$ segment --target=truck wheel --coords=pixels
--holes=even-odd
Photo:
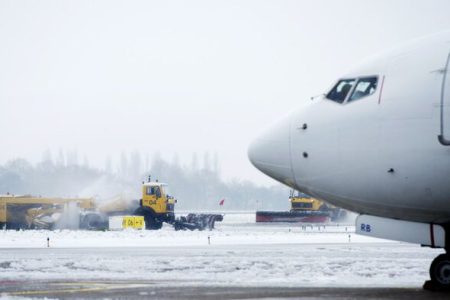
[[[148,215],[144,215],[144,218],[146,230],[157,230],[161,229],[162,225],[162,222],[158,220],[152,215],[146,214]]]
[[[162,222],[156,218],[154,213],[150,210],[144,209],[141,207],[135,210],[134,215],[141,216],[145,217],[144,218],[145,224],[145,229],[148,230],[157,230],[162,228]]]
[[[156,221],[155,222],[150,224],[150,227],[146,229],[157,230],[158,230],[162,228],[163,223],[159,221],[154,220]]]
[[[431,280],[436,287],[443,289],[450,290],[450,255],[446,254],[441,254],[434,259],[430,267],[430,274]]]
[[[102,219],[100,215],[93,213],[92,214],[88,214],[84,216],[80,224],[80,228],[88,230],[99,229],[102,227]]]

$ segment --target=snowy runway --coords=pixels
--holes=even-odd
[[[168,226],[159,231],[90,232],[82,231],[0,231],[0,281],[23,280],[146,280],[158,285],[265,287],[420,287],[428,277],[429,264],[440,251],[413,245],[373,239],[355,235],[351,226],[305,227],[300,225],[284,224],[261,225],[246,221],[231,219],[227,222],[217,224],[217,230],[211,231],[177,232]],[[46,244],[46,237],[50,237],[50,249]]]
[[[383,286],[420,287],[428,277],[428,268],[437,251],[406,245],[377,244],[339,245],[321,244],[313,245],[287,244],[280,245],[189,246],[185,247],[122,248],[10,249],[0,249],[0,280],[36,279],[115,280],[150,280],[164,285],[177,284],[244,286],[285,286],[289,287],[308,286],[364,287]]]

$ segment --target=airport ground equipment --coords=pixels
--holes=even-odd
[[[0,226],[10,229],[31,229],[35,228],[42,229],[52,229],[56,224],[64,216],[63,212],[65,207],[74,207],[78,210],[88,211],[94,209],[95,203],[92,198],[51,198],[26,196],[2,195],[0,198]],[[78,220],[80,226],[82,226],[83,220]]]
[[[143,216],[145,221],[146,229],[161,229],[163,222],[170,223],[175,222],[174,206],[175,208],[176,199],[169,195],[168,190],[168,185],[164,183],[150,181],[142,184],[142,199],[140,199],[139,207],[135,210],[134,215]]]
[[[168,184],[156,181],[152,182],[149,177],[148,182],[142,184],[142,198],[139,202],[139,207],[135,210],[134,215],[140,216],[144,216],[145,225],[146,229],[157,230],[161,228],[164,222],[170,224],[177,230],[196,230],[213,229],[216,221],[223,221],[223,216],[219,214],[190,214],[177,218],[176,219],[174,211],[177,200],[169,194]]]
[[[256,222],[292,222],[315,223],[337,222],[343,219],[346,213],[346,211],[309,196],[303,193],[291,191],[289,199],[291,206],[290,211],[256,211]]]
[[[176,218],[174,222],[172,223],[176,231],[177,230],[196,230],[194,229],[202,230],[206,229],[210,230],[214,229],[215,222],[221,222],[223,219],[223,215],[217,214],[195,214],[191,213],[186,216],[183,216],[179,218]]]
[[[128,200],[123,196],[98,203],[92,198],[54,198],[8,195],[0,196],[0,227],[10,229],[52,229],[56,228],[73,229],[104,230],[109,228],[109,216],[131,216],[127,221],[133,220],[133,225],[137,219],[142,219],[146,229],[160,229],[164,222],[173,226],[175,230],[196,230],[213,229],[216,222],[224,220],[221,214],[190,214],[176,218],[174,211],[176,199],[168,194],[168,184],[150,181],[142,184],[142,200]]]

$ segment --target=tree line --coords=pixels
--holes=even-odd
[[[220,175],[220,165],[217,156],[204,153],[202,164],[197,154],[193,154],[191,164],[181,165],[176,155],[171,161],[164,160],[158,153],[152,157],[151,162],[148,158],[142,159],[138,152],[133,152],[129,154],[123,153],[115,170],[111,159],[107,158],[103,169],[90,166],[87,158],[79,161],[76,152],[72,152],[65,158],[60,152],[54,160],[49,153],[45,152],[41,162],[34,164],[20,158],[12,160],[0,166],[0,194],[29,195],[51,197],[95,197],[100,201],[120,196],[131,200],[140,198],[142,180],[146,181],[149,175],[155,180],[168,183],[170,194],[178,200],[176,209],[183,210],[247,210],[266,209],[285,210],[289,208],[288,198],[289,192],[288,188],[276,183],[272,186],[261,186],[247,180],[235,179],[224,181]],[[219,205],[221,199],[225,199],[223,207]]]

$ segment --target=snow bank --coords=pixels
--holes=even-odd
[[[274,244],[314,244],[321,243],[328,244],[345,243],[386,243],[387,241],[355,235],[353,226],[327,226],[288,224],[222,223],[216,223],[216,229],[211,231],[176,231],[169,225],[165,224],[161,230],[155,231],[139,231],[135,230],[113,231],[84,231],[62,230],[49,231],[45,230],[34,230],[20,231],[6,230],[0,231],[0,248],[47,248],[47,238],[49,238],[51,248],[83,248],[114,247],[166,247],[197,246],[208,245],[208,240],[215,245],[251,245]]]

